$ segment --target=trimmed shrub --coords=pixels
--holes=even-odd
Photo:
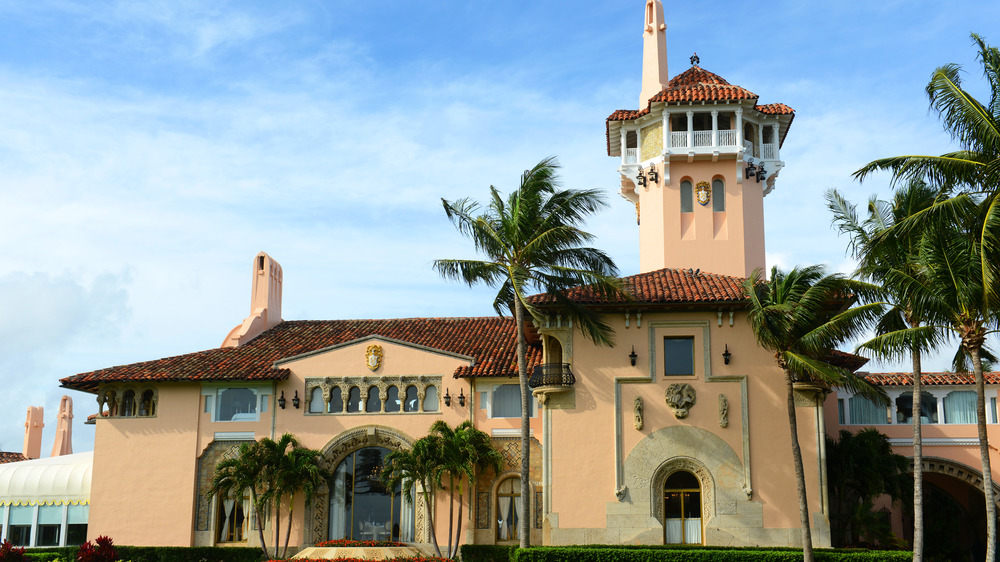
[[[559,547],[535,547],[527,549],[518,549],[512,552],[511,560],[515,562],[796,562],[802,559],[802,549],[697,547],[676,548],[665,546],[652,546],[630,545],[626,547],[617,546]],[[912,553],[904,551],[826,550],[815,550],[816,562],[904,562],[912,559]]]
[[[134,562],[260,562],[263,557],[262,549],[255,547],[153,547],[117,546],[119,560]]]
[[[508,562],[513,560],[513,552],[518,549],[518,545],[487,545],[465,544],[460,547],[460,555],[462,562]]]

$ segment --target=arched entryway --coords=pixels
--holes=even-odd
[[[924,492],[924,553],[926,559],[965,561],[971,555],[973,560],[980,560],[986,555],[986,528],[985,499],[982,490],[982,472],[952,460],[925,456],[923,460]],[[902,537],[909,542],[913,540],[913,524],[912,511],[902,515]],[[995,499],[1000,499],[1000,486],[993,482]]]
[[[702,509],[702,500],[701,485],[697,477],[689,471],[680,470],[669,475],[666,479],[663,492],[664,496],[663,504],[664,544],[703,544]]]
[[[413,439],[398,430],[383,426],[369,425],[348,430],[333,438],[322,449],[324,467],[335,475],[329,485],[319,489],[306,509],[304,544],[314,544],[319,541],[338,538],[352,538],[356,540],[399,540],[405,542],[429,542],[427,511],[415,488],[413,504],[404,501],[398,490],[386,490],[380,480],[381,468],[387,455],[393,450],[412,448]]]
[[[414,505],[401,494],[400,485],[391,491],[382,484],[381,475],[386,456],[392,451],[384,447],[363,447],[352,452],[337,466],[330,484],[329,503],[329,522],[328,535],[330,539],[414,541]]]

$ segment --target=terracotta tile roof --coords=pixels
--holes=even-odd
[[[23,461],[28,459],[21,453],[15,452],[6,452],[0,451],[0,464]]]
[[[611,155],[611,122],[633,120],[649,113],[653,103],[664,103],[668,104],[721,101],[758,100],[758,95],[740,86],[733,85],[718,75],[695,65],[670,80],[665,88],[650,98],[646,108],[636,110],[620,109],[613,112],[606,120],[607,151]],[[762,113],[772,115],[791,115],[794,120],[794,110],[788,106],[780,103],[774,103],[763,105],[755,105],[754,109]],[[784,127],[779,143],[783,143],[788,127]]]
[[[936,373],[922,373],[921,383],[925,385],[973,385],[975,382],[973,373],[953,373],[940,372]],[[873,384],[881,386],[912,386],[913,380],[912,373],[895,372],[891,373],[857,373],[864,377]],[[984,372],[984,379],[986,384],[1000,384],[1000,372]]]
[[[794,114],[794,110],[785,104],[779,103],[771,103],[773,104],[759,105],[755,106],[755,109],[761,113],[777,115],[784,114]]]
[[[649,304],[664,303],[691,303],[744,302],[745,298],[742,286],[744,278],[726,276],[686,269],[665,268],[658,270],[622,278],[623,285],[637,303]],[[600,296],[591,287],[576,287],[566,292],[568,297],[577,302],[599,304],[613,304],[622,300],[608,300]],[[530,297],[531,302],[541,304],[555,302],[554,298],[548,294],[541,294]]]
[[[285,380],[288,376],[288,369],[274,368],[273,363],[281,359],[370,336],[377,335],[454,353],[474,357],[475,366],[456,369],[455,377],[516,376],[516,335],[514,319],[505,317],[479,317],[475,318],[427,318],[315,321],[285,321],[240,347],[212,349],[184,355],[104,369],[61,379],[62,386],[94,393],[100,382],[146,381],[167,382],[185,381],[264,380]],[[529,369],[541,360],[541,346],[529,346],[528,361]]]

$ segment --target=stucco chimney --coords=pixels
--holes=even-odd
[[[42,407],[28,406],[25,427],[25,434],[22,453],[28,459],[35,459],[40,458],[40,452],[42,435],[44,411]]]
[[[261,333],[281,323],[282,279],[282,267],[266,253],[260,252],[253,260],[252,279],[251,306],[250,315],[227,335],[221,347],[233,347],[241,345],[249,341]]]
[[[57,426],[55,438],[51,456],[54,457],[65,455],[72,454],[72,428],[73,412],[72,399],[68,396],[63,395],[61,399],[59,411],[57,415]]]

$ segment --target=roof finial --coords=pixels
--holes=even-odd
[[[639,108],[647,107],[649,99],[665,88],[669,81],[667,65],[666,30],[663,7],[661,0],[647,0],[644,15],[642,85],[640,93]]]
[[[700,59],[697,54],[696,52],[690,57],[690,61],[693,67],[700,63]]]

